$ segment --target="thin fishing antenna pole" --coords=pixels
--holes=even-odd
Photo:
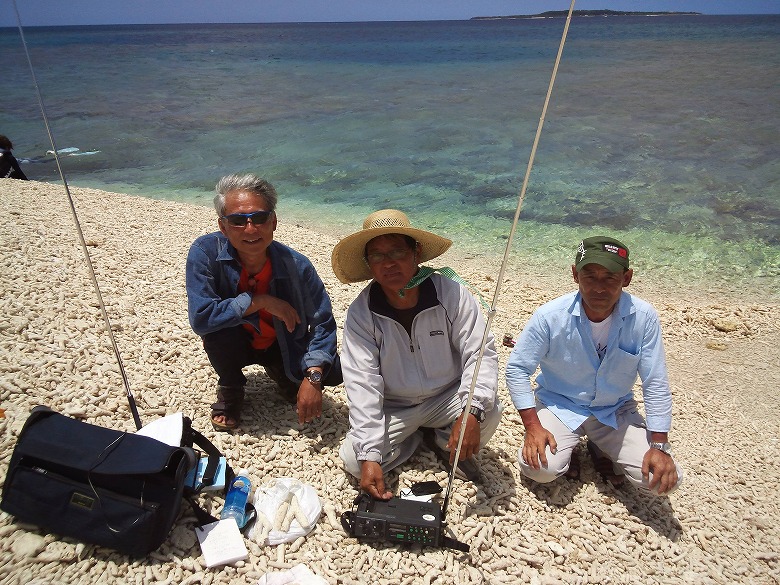
[[[43,119],[53,151],[58,171],[62,180],[79,239],[86,261],[87,266],[103,317],[109,338],[110,339],[124,385],[131,412],[137,429],[142,426],[137,408],[130,387],[118,347],[116,342],[98,283],[90,255],[87,247],[67,181],[62,168],[59,155],[47,116],[41,92],[38,84],[22,26],[16,0],[12,0],[16,16],[18,28],[28,63]]]
[[[525,195],[549,103],[566,39],[575,3],[575,0],[571,1],[554,66],[531,151],[512,224],[496,283],[494,295],[491,307],[488,312],[486,324],[470,387],[466,408],[469,408],[472,400],[491,325],[496,312],[500,290]],[[445,517],[448,505],[456,468],[465,434],[466,425],[462,423],[452,468],[449,478],[442,509],[442,517]]]

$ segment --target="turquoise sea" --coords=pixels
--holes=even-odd
[[[209,205],[215,180],[229,172],[255,171],[275,183],[280,194],[280,218],[342,234],[355,230],[370,211],[388,206],[408,211],[414,223],[455,239],[459,250],[487,254],[503,253],[565,21],[561,19],[380,23],[195,25],[27,28],[24,32],[57,145],[69,184]],[[567,265],[579,238],[601,232],[616,236],[631,246],[637,267],[660,278],[718,280],[777,289],[780,273],[780,16],[667,16],[573,18],[536,157],[513,249],[516,258]],[[0,29],[4,67],[0,133],[10,136],[27,175],[36,180],[59,182],[18,29]]]

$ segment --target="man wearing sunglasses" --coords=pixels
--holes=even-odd
[[[299,422],[308,422],[321,415],[323,385],[333,386],[342,383],[340,362],[336,350],[336,324],[332,314],[331,302],[322,282],[308,258],[273,239],[277,223],[276,213],[277,193],[270,183],[252,174],[224,176],[217,184],[214,203],[218,216],[219,231],[199,237],[192,245],[187,258],[186,279],[190,325],[203,340],[204,348],[218,377],[216,402],[212,406],[212,424],[216,430],[231,431],[239,426],[246,381],[242,368],[254,364],[262,365],[267,375],[276,382],[283,397],[296,404]]]

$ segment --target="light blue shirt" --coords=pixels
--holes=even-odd
[[[573,292],[546,303],[535,312],[520,335],[506,365],[506,381],[514,405],[519,410],[534,407],[536,400],[544,405],[570,429],[575,430],[590,416],[613,428],[617,427],[615,413],[622,404],[633,398],[633,387],[637,377],[641,379],[647,426],[649,431],[668,432],[671,427],[671,395],[658,315],[650,304],[623,291],[614,312],[604,359],[600,361],[593,342],[590,323],[584,313],[579,292]],[[542,369],[536,380],[536,392],[532,389],[531,378],[538,366]]]

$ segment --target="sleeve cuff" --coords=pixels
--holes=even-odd
[[[373,451],[365,451],[357,453],[357,460],[362,462],[363,461],[370,461],[380,463],[382,458],[380,452],[371,450]]]

